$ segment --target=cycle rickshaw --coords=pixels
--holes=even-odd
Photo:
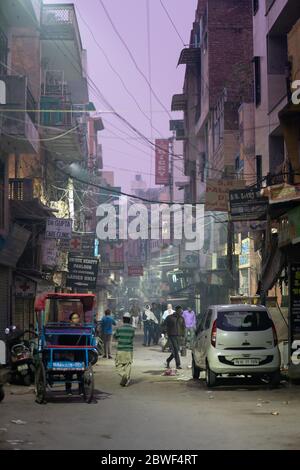
[[[38,350],[39,358],[35,376],[36,401],[41,404],[47,402],[47,389],[52,389],[57,385],[77,383],[82,391],[84,400],[88,403],[92,402],[94,389],[94,377],[92,365],[97,362],[98,356],[96,345],[95,326],[93,310],[95,295],[91,294],[79,294],[49,293],[44,298],[39,300],[36,307],[37,317],[37,327],[39,338]],[[69,318],[75,311],[80,317],[80,323],[75,325],[70,322]],[[77,379],[72,379],[76,373]]]

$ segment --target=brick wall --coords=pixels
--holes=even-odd
[[[29,28],[12,28],[11,55],[11,64],[13,71],[26,76],[28,79],[29,87],[37,103],[39,102],[40,94],[41,72],[40,41],[39,33]]]
[[[252,0],[209,0],[208,5],[208,38],[209,72],[210,106],[215,106],[216,102],[222,91],[226,86],[229,101],[251,101],[253,90],[253,70],[251,61],[253,56],[252,13]]]

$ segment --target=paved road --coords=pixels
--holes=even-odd
[[[300,449],[300,388],[283,383],[280,389],[271,391],[265,385],[252,385],[236,380],[225,381],[210,393],[202,380],[197,381],[191,380],[190,357],[184,358],[183,369],[178,377],[166,377],[161,375],[164,370],[162,366],[167,355],[160,352],[158,347],[142,348],[141,337],[137,337],[133,382],[129,388],[119,387],[119,377],[115,374],[113,361],[102,360],[95,366],[96,374],[96,393],[95,402],[89,405],[82,402],[80,398],[65,396],[62,392],[51,399],[47,405],[39,405],[34,402],[33,391],[24,387],[6,386],[6,398],[0,405],[0,449],[93,449],[97,450],[136,449],[184,449]],[[27,424],[12,424],[13,419],[20,419]],[[274,410],[279,415],[271,415]]]

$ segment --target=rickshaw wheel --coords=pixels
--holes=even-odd
[[[40,404],[45,404],[46,402],[46,375],[45,368],[43,363],[40,363],[37,368],[35,376],[35,384],[36,402]]]
[[[87,403],[91,403],[92,399],[93,399],[94,387],[94,374],[92,366],[91,367],[91,363],[88,368],[85,371],[83,375],[83,388],[84,398],[86,402]]]

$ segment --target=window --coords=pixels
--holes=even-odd
[[[217,323],[217,328],[224,331],[235,331],[239,332],[248,331],[264,331],[272,327],[272,322],[268,315],[266,311],[228,311],[224,312],[220,311],[222,312],[218,312]]]
[[[210,327],[212,315],[212,310],[209,310],[206,317],[204,328],[204,330],[206,330]]]
[[[259,8],[259,0],[253,0],[253,15],[257,15],[256,14]]]
[[[259,106],[261,103],[261,58],[259,57],[254,57],[254,63],[255,83],[255,102],[256,106]]]

